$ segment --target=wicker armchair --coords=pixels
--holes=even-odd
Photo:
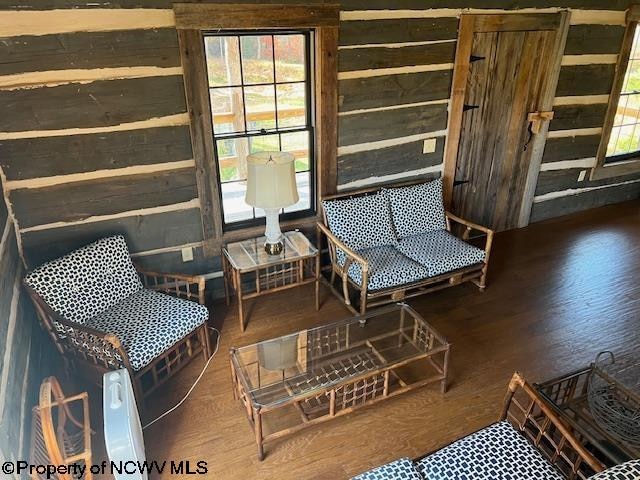
[[[368,308],[399,301],[466,282],[473,282],[482,292],[486,286],[486,278],[494,232],[487,228],[462,219],[444,210],[442,198],[442,181],[438,179],[431,182],[410,183],[392,188],[370,189],[330,196],[323,199],[322,206],[323,222],[318,224],[318,245],[322,245],[322,236],[326,237],[331,264],[330,290],[355,314],[364,314]],[[478,248],[468,242],[473,231],[484,237],[484,248]],[[350,288],[359,293],[359,312],[351,305]],[[341,291],[335,288],[336,276],[341,279]]]
[[[414,460],[403,458],[356,476],[351,480],[388,480],[403,478],[416,480],[472,478],[476,480],[494,480],[503,479],[536,480],[635,479],[639,478],[640,468],[637,461],[624,466],[614,467],[608,471],[611,476],[603,472],[604,468],[600,461],[585,448],[543,399],[518,372],[511,378],[499,421],[450,444],[439,450]]]
[[[92,462],[91,436],[88,393],[84,392],[70,397],[65,396],[60,385],[55,377],[48,377],[41,383],[38,406],[34,407],[32,424],[30,454],[29,460],[31,465],[45,466],[69,466],[69,473],[59,473],[52,478],[50,472],[33,470],[30,475],[32,480],[43,480],[53,478],[61,480],[73,480],[79,478],[87,480],[92,480],[93,476],[90,470]],[[82,471],[85,475],[73,475]]]
[[[174,374],[192,358],[202,352],[206,361],[210,355],[209,333],[207,329],[208,311],[205,305],[205,282],[203,277],[150,272],[137,269],[131,260],[125,240],[121,235],[101,239],[35,269],[25,277],[24,284],[34,303],[42,324],[65,359],[67,367],[100,385],[104,371],[125,368],[131,373],[136,395],[141,401]]]

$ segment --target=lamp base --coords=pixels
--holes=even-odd
[[[280,228],[278,219],[279,213],[279,208],[265,208],[266,226],[265,235],[266,239],[265,246],[265,251],[271,255],[279,255],[283,250],[283,236]]]
[[[266,242],[264,246],[265,251],[270,255],[279,255],[283,250],[283,242],[281,241],[277,241],[279,242],[273,243]]]

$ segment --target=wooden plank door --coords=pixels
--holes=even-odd
[[[514,14],[510,15],[469,15],[462,18],[455,70],[448,138],[445,156],[445,192],[450,208],[462,217],[500,231],[528,224],[529,215],[548,127],[566,33],[564,14]]]

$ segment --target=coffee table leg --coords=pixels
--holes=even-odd
[[[446,393],[448,385],[447,386],[449,359],[450,350],[448,349],[444,352],[443,373],[443,379],[441,382],[441,393],[444,394]]]
[[[261,412],[259,408],[254,408],[254,424],[256,441],[258,446],[258,458],[261,462],[264,458],[263,440],[262,429],[262,416]]]

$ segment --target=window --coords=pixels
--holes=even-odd
[[[596,180],[617,177],[640,172],[640,32],[637,27],[640,19],[640,6],[632,4],[626,13],[627,25],[619,55],[602,132],[600,144],[597,152],[596,165],[591,171],[590,180]]]
[[[243,227],[263,222],[264,211],[248,206],[244,200],[246,188],[246,158],[249,154],[264,151],[287,151],[295,156],[296,177],[300,201],[284,209],[282,218],[306,216],[314,213],[314,135],[312,102],[311,61],[311,31],[253,31],[247,32],[220,32],[204,35],[204,43],[213,135],[214,151],[219,177],[223,227],[227,229]]]
[[[606,163],[632,159],[640,156],[640,30],[634,26],[633,38],[625,72],[615,110],[606,153]]]

